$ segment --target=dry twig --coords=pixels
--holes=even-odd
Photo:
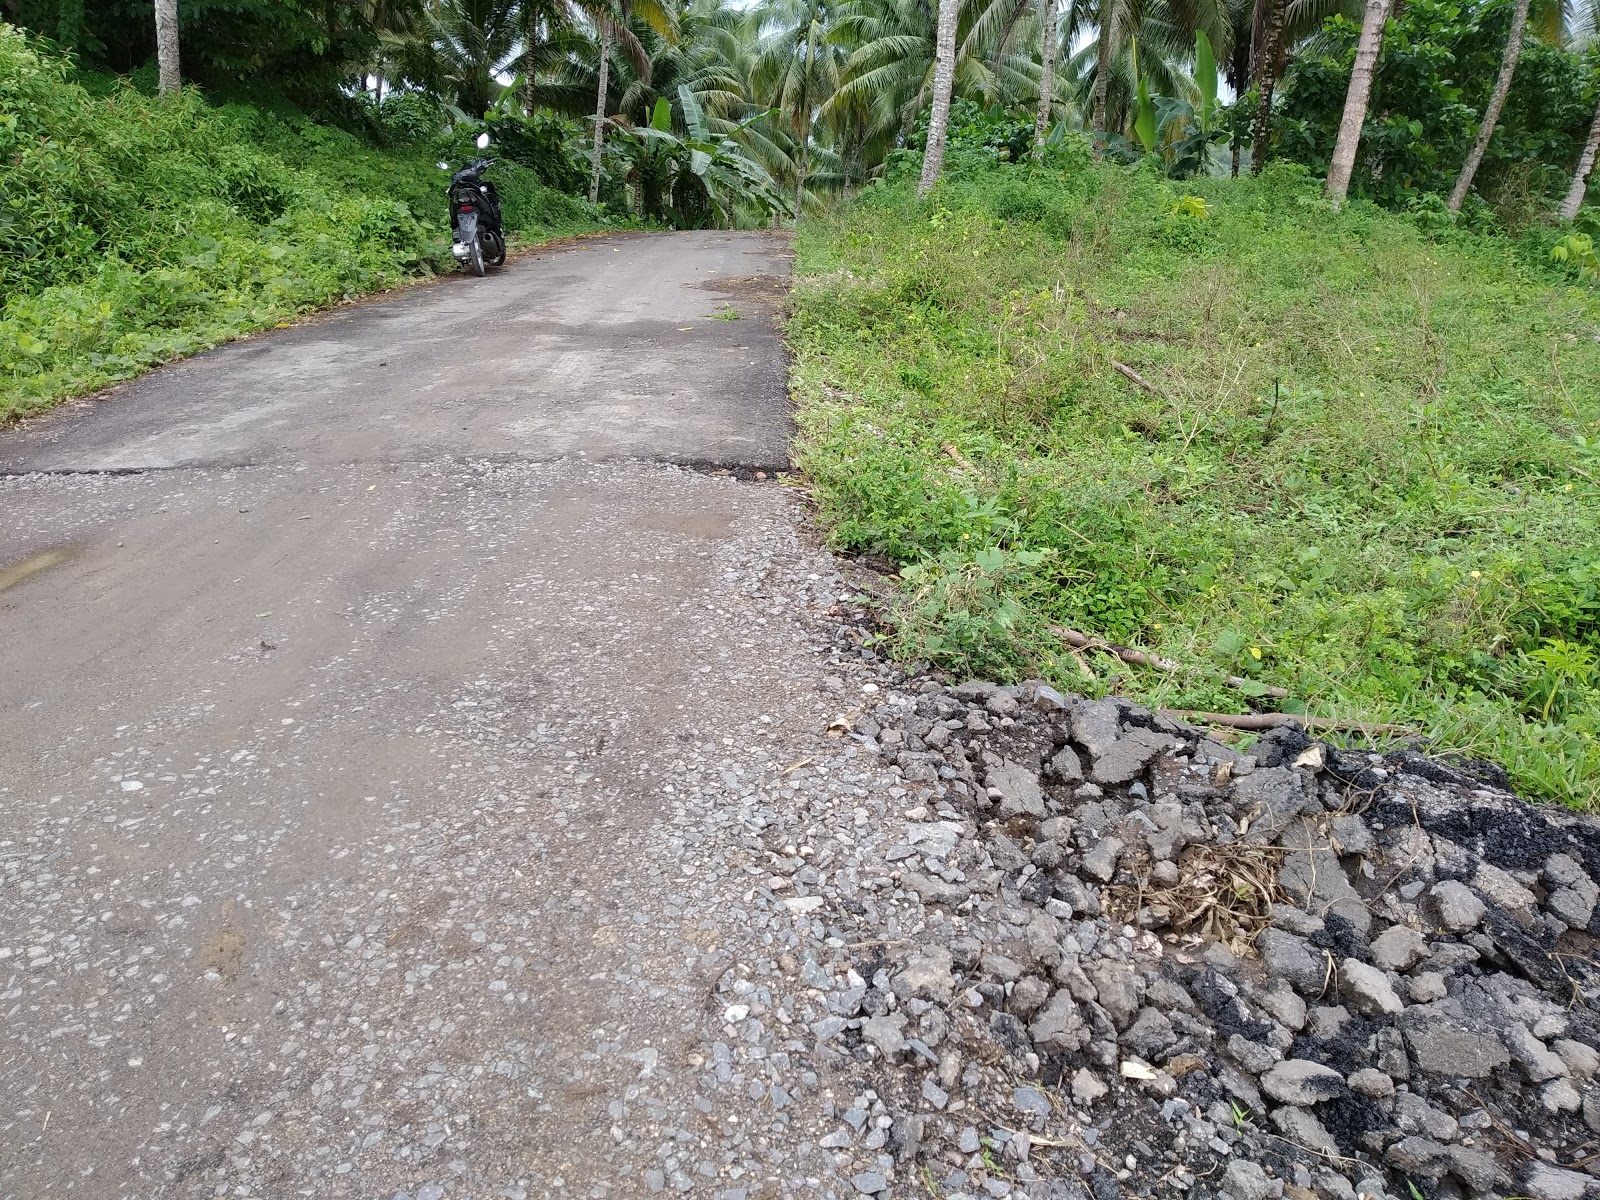
[[[1195,843],[1180,854],[1178,882],[1168,886],[1152,885],[1147,875],[1140,876],[1136,886],[1114,885],[1109,889],[1111,911],[1131,921],[1143,907],[1160,906],[1168,910],[1171,929],[1180,933],[1190,930],[1221,940],[1248,942],[1270,922],[1270,904],[1283,898],[1276,878],[1283,849],[1272,847]]]
[[[1187,721],[1211,724],[1245,730],[1265,730],[1281,725],[1298,724],[1310,729],[1322,729],[1339,732],[1382,733],[1401,735],[1414,735],[1419,732],[1415,728],[1392,724],[1322,718],[1300,714],[1272,713],[1229,714],[1180,709],[1163,709],[1164,713]]]
[[[1142,376],[1132,368],[1112,358],[1109,364],[1117,371],[1141,388],[1149,393],[1165,400],[1171,400],[1170,396],[1165,391]]]
[[[1132,665],[1146,666],[1166,672],[1179,672],[1186,669],[1183,664],[1129,647],[1107,641],[1064,626],[1052,626],[1051,631],[1074,649],[1092,649],[1107,652]],[[1291,694],[1283,687],[1265,686],[1264,695],[1279,699],[1286,698]],[[1229,675],[1223,678],[1228,687],[1243,688],[1247,681],[1241,677]]]

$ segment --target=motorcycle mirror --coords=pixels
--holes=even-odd
[[[490,137],[488,132],[481,132],[476,139],[476,144],[479,149],[484,149],[490,144]]]
[[[437,163],[438,169],[445,171],[449,170],[448,162],[441,161]]]

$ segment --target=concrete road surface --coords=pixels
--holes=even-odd
[[[676,237],[595,239],[525,258],[481,281],[456,276],[384,301],[352,304],[292,329],[232,344],[124,387],[110,400],[68,405],[0,441],[0,473],[133,470],[176,467],[429,462],[461,458],[527,461],[578,455],[685,463],[779,465],[786,462],[785,363],[773,327],[760,314],[786,291],[786,248],[769,236],[699,233]]]
[[[750,937],[735,881],[705,858],[712,790],[791,761],[830,713],[796,606],[829,601],[785,488],[754,476],[787,462],[785,359],[772,309],[786,286],[787,243],[761,234],[700,233],[594,240],[525,257],[488,279],[451,278],[232,345],[0,434],[0,1097],[0,1197],[367,1197],[723,1195],[814,1195],[801,1142],[815,1075],[790,1080],[782,1111],[748,1123],[747,1079],[726,1069],[712,990]]]

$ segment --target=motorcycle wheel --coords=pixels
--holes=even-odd
[[[503,265],[506,259],[507,251],[503,235],[496,233],[491,235],[492,241],[491,252],[487,260],[490,265],[497,267]]]
[[[468,264],[473,274],[478,277],[483,277],[485,273],[485,264],[480,241],[475,239],[468,247]]]

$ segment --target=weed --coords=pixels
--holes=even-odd
[[[873,185],[856,204],[800,228],[792,340],[802,463],[811,475],[833,545],[890,557],[904,568],[893,651],[959,673],[1047,679],[1093,694],[1115,689],[1167,706],[1239,712],[1286,687],[1283,709],[1424,726],[1435,748],[1498,758],[1527,793],[1600,807],[1600,453],[1600,294],[1551,284],[1555,269],[1505,237],[1419,228],[1417,220],[1354,204],[1333,212],[1300,169],[1270,167],[1256,180],[1190,179],[1179,188],[1147,172],[1079,163],[1061,172],[1030,166],[971,167],[922,202],[909,181]],[[1050,631],[1063,624],[1195,667],[1166,673],[1070,651]]]
[[[714,315],[714,318],[721,321],[730,322],[741,319],[741,315],[731,303],[723,305]]]
[[[1580,232],[1573,232],[1567,234],[1550,249],[1549,256],[1552,261],[1563,265],[1579,280],[1587,282],[1600,282],[1600,256],[1590,235]]]

